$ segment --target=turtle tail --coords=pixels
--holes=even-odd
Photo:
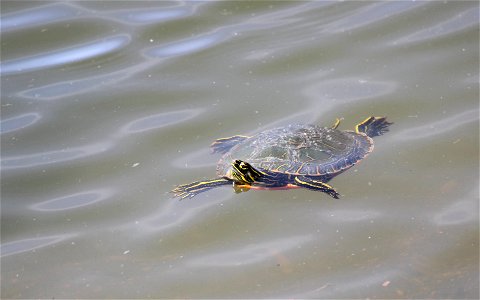
[[[387,121],[385,117],[375,117],[371,116],[359,124],[358,125],[357,124],[355,129],[357,133],[364,133],[370,137],[380,136],[381,135],[389,131],[388,127],[394,123],[392,123]]]

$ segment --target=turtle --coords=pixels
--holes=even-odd
[[[340,119],[336,119],[335,123],[329,127],[323,127],[318,125],[298,124],[293,124],[260,132],[252,136],[239,135],[217,139],[211,146],[212,152],[223,154],[217,165],[217,178],[197,181],[175,187],[171,192],[177,197],[183,199],[220,186],[231,185],[237,193],[251,189],[281,189],[304,188],[315,191],[323,192],[338,200],[340,195],[333,187],[327,184],[332,178],[350,168],[363,159],[373,150],[374,146],[372,138],[386,133],[391,123],[387,121],[385,117],[377,117],[371,116],[355,126],[354,130],[339,130]]]

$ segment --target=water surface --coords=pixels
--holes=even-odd
[[[283,1],[166,2],[110,1],[47,2],[2,1],[1,80],[1,298],[462,298],[479,298],[479,71],[479,4],[474,1],[313,2]],[[286,191],[254,191],[238,194],[226,186],[180,202],[168,193],[175,185],[214,176],[217,156],[211,155],[208,147],[214,139],[239,134],[249,135],[289,123],[312,123],[329,126],[338,118],[343,118],[340,129],[350,129],[370,115],[386,115],[394,124],[388,134],[375,139],[375,151],[360,164],[331,181],[342,199],[301,189]]]

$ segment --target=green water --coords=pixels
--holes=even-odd
[[[152,2],[104,1],[52,2],[2,1],[1,82],[1,298],[479,298],[479,4],[475,1],[310,2],[288,1]],[[179,202],[168,193],[175,185],[215,176],[216,155],[210,155],[209,145],[217,138],[240,134],[248,135],[292,123],[312,123],[329,126],[338,118],[344,118],[339,128],[350,129],[370,115],[386,115],[394,124],[388,134],[375,139],[375,150],[368,158],[330,182],[341,195],[341,200],[303,189],[284,191],[251,191],[236,195],[230,187],[222,187]]]

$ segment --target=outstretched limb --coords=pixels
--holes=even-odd
[[[386,117],[375,117],[371,116],[356,126],[355,129],[356,133],[365,133],[367,136],[372,137],[379,136],[389,131],[388,127],[393,124],[393,123],[386,121]]]
[[[325,183],[322,182],[318,180],[313,179],[309,177],[303,176],[296,176],[294,180],[296,185],[302,187],[313,190],[318,191],[320,191],[328,194],[332,197],[338,199],[340,194],[336,192],[334,188]]]
[[[222,185],[229,185],[233,182],[225,178],[217,178],[209,180],[202,181],[198,181],[188,184],[180,185],[175,188],[171,191],[175,196],[175,197],[179,197],[183,199],[188,197],[191,198],[200,193]]]
[[[342,119],[343,121],[343,118],[339,119],[340,118],[336,118],[336,120],[334,124],[332,125],[331,129],[336,129],[339,125],[341,121]]]
[[[214,154],[215,153],[219,153],[223,154],[229,151],[232,147],[245,140],[249,138],[248,136],[238,135],[237,135],[230,137],[226,138],[222,138],[218,139],[214,142],[210,146]]]

